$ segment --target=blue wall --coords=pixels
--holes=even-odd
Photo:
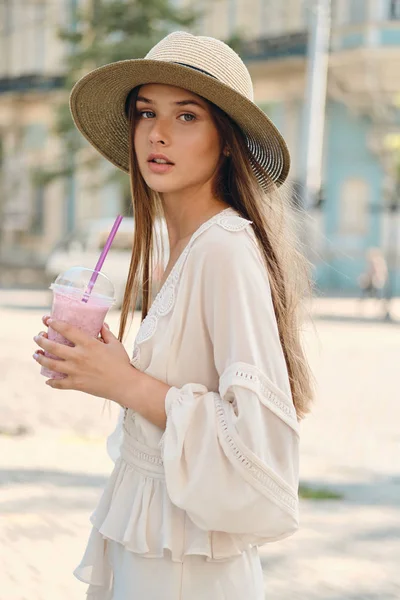
[[[367,118],[351,114],[344,105],[334,102],[329,102],[327,108],[326,149],[327,155],[325,179],[325,189],[326,199],[324,210],[325,234],[328,238],[324,258],[329,264],[319,264],[317,271],[317,282],[324,288],[347,291],[355,290],[357,286],[356,279],[365,267],[365,253],[368,247],[380,245],[381,191],[383,172],[377,157],[369,150],[367,137],[370,127]],[[366,235],[344,234],[340,232],[339,227],[341,206],[340,201],[342,185],[349,178],[358,178],[364,180],[369,188],[369,220]]]
[[[323,186],[324,190],[323,223],[321,236],[324,241],[319,257],[316,261],[314,273],[318,287],[327,292],[350,294],[358,293],[358,277],[366,268],[366,252],[369,247],[381,247],[381,224],[383,216],[382,186],[384,174],[378,158],[368,147],[368,137],[371,125],[367,118],[353,114],[341,103],[327,101],[326,115]],[[368,219],[365,233],[344,233],[340,228],[342,186],[348,179],[358,179],[364,181],[368,189]],[[285,103],[264,103],[261,107],[285,137]],[[302,124],[300,118],[298,139],[300,155],[302,140]],[[395,293],[400,294],[400,272],[395,279]],[[292,176],[296,170],[296,165],[292,165]]]
[[[347,49],[360,47],[365,45],[365,37],[363,32],[352,32],[354,33],[349,33],[342,36],[341,43],[341,49]]]
[[[387,28],[389,29],[382,29],[380,32],[380,44],[384,46],[400,46],[400,29]]]
[[[259,105],[260,107],[265,113],[268,117],[284,136],[284,129],[285,109],[284,104],[280,102],[272,102],[270,103],[263,103]]]

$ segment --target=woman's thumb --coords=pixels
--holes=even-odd
[[[110,330],[110,328],[108,324],[106,323],[104,323],[102,329],[101,335],[104,340],[107,341],[111,341],[114,337],[114,336]]]

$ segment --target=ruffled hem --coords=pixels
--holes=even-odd
[[[98,586],[94,586],[90,585],[86,593],[87,600],[112,600],[113,594],[113,590],[109,591],[105,590],[102,588],[98,588]]]
[[[200,529],[193,523],[185,512],[172,504],[168,496],[164,478],[156,473],[146,474],[144,469],[133,466],[120,457],[116,464],[97,507],[90,519],[93,527],[83,559],[74,573],[76,577],[92,586],[90,600],[106,600],[112,585],[112,573],[107,557],[107,539],[122,544],[127,550],[141,555],[147,558],[167,558],[175,562],[182,562],[185,555],[204,555],[207,561],[222,561],[234,558],[255,544],[254,539],[220,532],[208,532]]]
[[[113,572],[107,556],[107,542],[96,529],[93,528],[90,536],[84,556],[80,564],[74,571],[74,576],[81,581],[88,584],[87,594],[87,600],[112,600],[113,588]]]
[[[121,457],[117,463],[97,508],[91,518],[92,525],[103,537],[120,543],[128,550],[149,558],[162,558],[168,555],[173,561],[182,562],[184,555],[204,555],[209,560],[225,560],[239,555],[252,544],[247,537],[233,536],[223,532],[210,532],[200,529],[193,523],[185,512],[173,504],[168,495],[164,477],[153,473],[147,474],[141,469],[128,463]]]
[[[160,450],[144,446],[130,436],[126,436],[118,459],[97,507],[90,519],[93,526],[84,555],[81,562],[74,572],[76,578],[88,584],[87,600],[108,600],[112,599],[113,575],[112,568],[108,558],[108,542],[112,541],[123,545],[126,550],[140,555],[146,558],[163,558],[181,563],[186,555],[202,555],[208,561],[225,561],[238,556],[251,547],[266,542],[253,536],[232,535],[222,532],[210,532],[201,529],[192,522],[187,513],[172,503],[168,495]]]

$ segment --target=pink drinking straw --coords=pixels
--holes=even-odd
[[[114,239],[120,225],[123,219],[123,216],[119,215],[116,219],[113,226],[106,243],[102,251],[91,278],[87,288],[82,299],[83,302],[87,303],[90,295],[103,265],[106,257]]]

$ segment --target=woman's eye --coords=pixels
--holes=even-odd
[[[150,111],[140,111],[139,114],[141,118],[148,119],[153,117],[154,116],[154,112]]]
[[[182,119],[185,122],[189,122],[195,120],[196,118],[195,116],[189,113],[185,113],[178,118]]]

